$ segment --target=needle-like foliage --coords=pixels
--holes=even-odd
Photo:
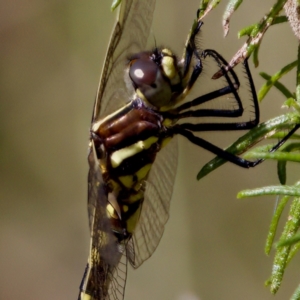
[[[252,24],[239,31],[238,37],[248,37],[243,46],[238,50],[229,63],[228,69],[232,68],[251,55],[255,66],[259,66],[259,51],[265,32],[274,25],[288,21],[298,40],[298,56],[290,63],[282,68],[272,76],[262,71],[260,74],[266,81],[258,92],[258,98],[260,102],[267,96],[270,89],[275,88],[282,94],[284,107],[290,110],[284,114],[274,118],[259,125],[241,137],[226,150],[236,155],[244,153],[244,159],[271,159],[276,161],[279,181],[279,185],[263,187],[251,190],[245,190],[238,193],[238,198],[269,195],[276,195],[281,198],[278,203],[271,222],[265,248],[265,253],[269,254],[273,247],[276,251],[272,271],[270,277],[266,282],[273,294],[277,292],[282,282],[286,268],[300,248],[300,180],[291,186],[286,185],[287,175],[286,166],[288,162],[300,163],[300,143],[298,134],[293,134],[287,143],[282,146],[275,152],[268,152],[274,144],[259,146],[250,150],[255,144],[264,139],[275,139],[275,141],[284,137],[287,131],[300,125],[300,0],[277,0],[266,14],[256,24]],[[224,36],[228,34],[231,17],[241,4],[243,0],[229,0],[223,16],[223,22]],[[216,157],[204,166],[197,176],[198,180],[226,162],[223,158]],[[290,206],[288,216],[278,242],[274,242],[280,218],[284,209],[289,204]],[[217,6],[220,1],[201,1],[200,8],[200,17],[204,18],[208,12]],[[279,81],[289,72],[295,72],[295,90],[291,91]],[[300,284],[292,295],[291,300],[300,300]]]

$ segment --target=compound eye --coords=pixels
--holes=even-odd
[[[130,66],[129,75],[131,79],[137,87],[141,86],[142,85],[152,85],[155,83],[158,70],[158,66],[151,59],[147,59],[143,58],[144,59],[138,59],[131,61]]]

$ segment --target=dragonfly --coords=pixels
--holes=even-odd
[[[253,128],[259,123],[259,109],[255,88],[247,62],[243,62],[247,85],[250,89],[249,98],[253,115],[245,120],[238,119],[244,115],[245,108],[238,92],[240,85],[239,78],[233,70],[225,71],[228,62],[216,51],[209,49],[201,51],[197,45],[197,37],[203,24],[200,20],[195,21],[186,43],[183,59],[179,60],[169,48],[156,48],[152,51],[145,50],[150,30],[156,0],[123,0],[119,9],[119,13],[108,48],[92,116],[88,157],[89,168],[88,181],[88,210],[91,239],[88,261],[80,288],[78,300],[120,300],[124,299],[128,261],[133,268],[137,268],[152,255],[159,243],[169,216],[169,209],[176,172],[177,162],[177,146],[175,136],[181,135],[192,143],[245,168],[253,167],[262,161],[251,162],[227,152],[195,134],[196,132],[207,131],[241,130]],[[208,59],[213,62],[218,71],[222,70],[222,87],[197,97],[190,101],[185,101],[193,88],[201,79],[204,63]],[[237,121],[231,122],[199,122],[205,118],[214,120],[220,118]],[[205,107],[217,98],[223,104],[219,107]]]

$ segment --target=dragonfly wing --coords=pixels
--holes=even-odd
[[[177,140],[175,137],[169,144],[158,153],[154,164],[151,169],[146,185],[145,197],[139,221],[132,238],[131,251],[131,255],[129,257],[130,262],[134,268],[139,267],[144,261],[150,257],[157,247],[164,231],[164,227],[169,217],[169,212],[170,202],[172,195],[173,187],[176,175],[178,154],[177,145]]]
[[[88,210],[91,235],[91,247],[88,262],[87,270],[82,283],[82,292],[91,296],[93,300],[122,300],[126,281],[126,274],[127,262],[125,244],[119,243],[116,237],[111,230],[111,223],[106,213],[107,197],[105,186],[99,166],[93,141],[91,141],[90,152],[88,156],[89,167],[90,165],[88,180]]]
[[[114,276],[109,286],[108,293],[109,300],[123,300],[124,298],[125,287],[126,283],[127,273],[127,259],[126,252],[124,252],[118,265],[113,271]]]
[[[132,87],[130,91],[130,85],[126,86],[125,79],[124,81],[127,59],[131,55],[145,50],[152,22],[152,18],[155,6],[155,0],[123,0],[121,4],[118,18],[114,28],[113,33],[108,48],[95,103],[93,117],[94,121],[116,110],[128,102],[134,91]]]
[[[119,15],[116,23],[113,32],[108,48],[95,103],[92,119],[92,124],[100,118],[113,112],[128,102],[132,97],[134,90],[127,86],[124,79],[126,67],[126,61],[131,54],[137,53],[145,50],[152,22],[152,18],[155,5],[155,0],[123,0],[121,4]],[[101,299],[110,300],[119,300],[123,299],[126,280],[127,262],[127,255],[130,255],[130,251],[126,247],[116,243],[114,234],[111,232],[111,228],[109,220],[106,214],[107,195],[104,189],[104,184],[95,151],[93,142],[91,139],[91,146],[88,158],[89,163],[88,190],[88,211],[91,234],[91,253],[90,258],[94,255],[94,262],[90,267],[92,280],[86,282],[86,286],[91,282],[95,300]],[[152,185],[155,186],[155,181],[149,184],[149,191]],[[148,255],[148,251],[147,254],[142,255],[139,261]],[[100,256],[100,261],[97,263],[98,256]],[[153,186],[152,190],[156,190]],[[138,246],[137,249],[142,248]]]

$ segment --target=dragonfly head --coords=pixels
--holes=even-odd
[[[177,59],[170,50],[166,49],[160,50],[156,49],[152,52],[142,52],[135,55],[130,58],[128,73],[134,88],[138,96],[152,105],[158,108],[169,105],[174,97],[182,91],[182,85],[181,74],[177,65]]]

